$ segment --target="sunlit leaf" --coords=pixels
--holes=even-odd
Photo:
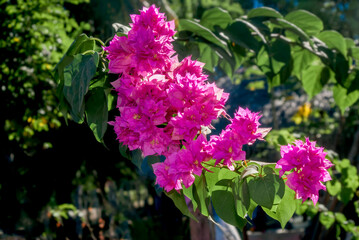
[[[286,20],[294,24],[305,32],[310,35],[314,35],[318,33],[323,30],[323,23],[320,18],[319,18],[315,15],[305,10],[297,10],[287,14],[285,17]]]
[[[261,8],[256,8],[249,11],[247,15],[248,18],[262,17],[266,17],[281,18],[283,17],[279,12],[272,8],[266,7],[259,7]]]

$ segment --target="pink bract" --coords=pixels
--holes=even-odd
[[[280,176],[282,176],[285,172],[294,170],[287,177],[288,179],[286,183],[288,186],[296,192],[296,198],[305,200],[309,197],[313,202],[315,206],[319,198],[319,190],[326,190],[325,185],[321,182],[325,182],[331,180],[331,177],[327,169],[333,165],[329,160],[325,159],[326,154],[323,148],[315,147],[316,141],[311,142],[308,137],[304,142],[300,140],[296,140],[293,145],[281,146],[281,154],[282,158],[277,162],[276,168],[280,168]]]

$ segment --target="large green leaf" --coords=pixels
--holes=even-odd
[[[349,93],[347,92],[349,91],[340,85],[338,84],[334,86],[333,91],[333,96],[336,103],[340,109],[342,113],[344,113],[346,109],[355,103],[359,98],[359,90],[353,91]]]
[[[267,172],[269,173],[264,176],[251,179],[248,183],[249,191],[251,199],[259,205],[269,209],[271,209],[276,200],[282,198],[284,193],[284,181],[275,174]]]
[[[294,213],[296,209],[296,205],[295,192],[289,188],[290,187],[285,186],[285,191],[284,195],[279,204],[276,210],[276,214],[277,218],[276,218],[281,224],[281,225],[283,229],[289,220],[290,220]]]
[[[234,180],[233,185],[233,192],[235,200],[235,205],[237,213],[240,217],[245,218],[246,215],[250,206],[250,197],[248,185],[246,179],[241,180],[241,179],[242,178],[238,177]]]
[[[195,190],[196,192],[195,185],[193,184],[187,188],[183,187],[183,190],[182,191],[185,196],[190,199],[192,203],[193,211],[197,211],[196,210],[198,206],[198,199],[195,199]]]
[[[192,32],[197,35],[202,37],[212,43],[224,49],[228,52],[229,52],[226,42],[222,40],[218,37],[210,30],[199,23],[192,20],[185,19],[181,19],[179,22],[179,31],[188,31]]]
[[[195,190],[193,194],[195,198],[197,201],[199,210],[204,216],[208,216],[209,214],[208,208],[209,204],[209,195],[207,187],[206,179],[203,173],[200,177],[196,176],[196,180],[194,183],[195,188],[193,189]]]
[[[238,22],[241,22],[245,24],[249,28],[254,31],[254,32],[262,41],[262,42],[266,44],[267,42],[266,38],[265,37],[258,27],[253,22],[245,20],[246,19],[237,19]]]
[[[107,97],[103,88],[94,88],[90,93],[90,95],[87,100],[85,105],[85,109],[87,120],[87,122],[90,128],[93,132],[97,141],[102,142],[102,140],[107,128],[108,116],[108,114]]]
[[[187,205],[183,194],[179,194],[176,190],[172,190],[172,191],[168,193],[166,191],[165,194],[172,199],[175,205],[182,213],[183,214],[197,221],[197,220],[193,214],[190,211]]]
[[[296,47],[292,53],[293,65],[293,74],[299,78],[300,79],[302,78],[302,74],[304,69],[305,69],[315,61],[316,59],[319,60],[314,54],[309,51],[308,50],[297,47]]]
[[[344,57],[347,57],[347,51],[346,42],[343,36],[339,33],[333,30],[329,30],[327,31],[322,31],[317,37],[322,41],[330,48],[338,50]]]
[[[77,37],[76,38],[71,45],[67,51],[65,55],[70,56],[77,55],[75,54],[82,53],[80,50],[81,49],[81,45],[89,39],[87,35],[86,34],[82,34]],[[92,50],[94,49],[92,48],[91,48]],[[90,49],[85,49],[88,50]],[[82,49],[84,49],[83,47]]]
[[[299,37],[300,37],[302,41],[310,41],[310,39],[308,35],[299,27],[295,24],[285,19],[272,19],[271,22],[282,28],[286,29],[286,30],[291,32],[291,33],[295,34]]]
[[[57,65],[55,67],[55,78],[60,78],[57,80],[64,81],[64,70],[66,66],[70,64],[73,60],[73,56],[80,53],[83,53],[89,50],[95,50],[95,40],[89,39],[87,35],[86,34],[82,34],[78,36],[77,36],[75,40],[73,41],[71,45]]]
[[[323,87],[322,80],[322,72],[325,71],[329,71],[324,69],[327,69],[321,65],[311,65],[305,69],[302,70],[301,78],[300,79],[302,83],[304,89],[308,95],[309,99],[310,99],[320,92],[322,92],[321,91]],[[330,77],[330,75],[324,74],[323,75],[325,77]]]
[[[248,25],[241,21],[235,21],[234,23],[229,26],[226,30],[226,34],[230,39],[232,41],[236,44],[248,49],[258,52],[260,45],[259,41],[252,35],[250,30],[249,29]]]
[[[203,62],[205,63],[204,68],[211,72],[214,72],[214,67],[217,66],[219,58],[219,57],[218,53],[213,50],[208,44],[202,43],[198,43],[199,48],[200,50],[200,54],[199,61]]]
[[[291,12],[285,16],[285,19],[290,22],[294,24],[298,27],[300,28],[306,33],[310,35],[314,35],[318,33],[323,30],[323,23],[320,18],[319,18],[315,15],[307,11],[303,10],[297,10],[292,12]]]
[[[70,105],[70,113],[73,118],[75,122],[81,122],[83,119],[84,109],[85,111],[84,102],[84,97],[88,90],[90,82],[94,75],[95,75],[99,60],[99,56],[97,52],[93,54],[89,55],[85,55],[79,54],[75,55],[73,60],[70,64],[65,67],[64,72],[64,81],[63,94]]]
[[[351,49],[351,53],[352,57],[356,59],[356,61],[359,61],[359,47],[352,47]]]
[[[208,189],[209,190],[209,194],[211,194],[212,190],[213,190],[215,185],[218,181],[218,177],[219,171],[222,169],[214,167],[209,169],[211,172],[206,171],[205,173],[204,173]]]
[[[269,86],[272,87],[280,84],[284,82],[291,74],[292,68],[291,64],[292,64],[290,52],[290,48],[289,44],[284,41],[280,39],[275,39],[270,46],[263,46],[259,52],[257,56],[257,65],[267,77],[269,81]]]
[[[232,22],[232,18],[228,11],[218,7],[216,7],[205,11],[202,15],[200,22],[200,24],[208,28],[213,31],[214,29],[215,24],[223,29],[224,29]]]
[[[319,220],[322,225],[327,229],[329,229],[334,223],[336,219],[335,218],[334,213],[329,211],[324,211],[326,212],[321,212],[319,215]]]
[[[234,192],[232,188],[232,180],[222,179],[216,183],[212,192],[212,203],[215,210],[218,216],[226,222],[240,228],[243,228],[247,222],[246,220],[240,217],[237,213],[236,209],[236,205],[234,197]]]
[[[283,67],[287,65],[290,62],[291,58],[290,51],[291,53],[290,47],[288,43],[280,39],[278,39],[273,42],[269,53],[272,58],[272,67],[275,74],[279,73]]]
[[[249,11],[247,15],[248,18],[263,17],[281,18],[283,17],[279,12],[272,8],[266,7],[259,7],[261,8],[256,8]]]
[[[359,90],[359,69],[353,69],[346,79],[341,83],[342,86],[347,89],[348,93],[358,90]]]
[[[326,184],[327,190],[330,195],[335,196],[339,194],[341,192],[342,186],[340,182],[341,181],[339,181],[335,179],[335,180],[328,181]]]

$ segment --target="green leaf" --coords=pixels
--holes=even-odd
[[[344,114],[345,110],[356,102],[359,98],[359,90],[353,91],[348,94],[348,90],[338,84],[334,86],[333,91],[333,96],[336,103],[340,109],[343,114]]]
[[[230,79],[232,79],[234,70],[232,65],[226,61],[221,61],[220,65],[219,65],[221,68]]]
[[[326,211],[325,212],[321,212],[319,215],[319,220],[322,225],[327,229],[328,229],[333,225],[335,221],[335,217],[333,213],[334,212]]]
[[[213,172],[209,172],[207,171],[203,174],[205,174],[205,177],[208,189],[209,189],[209,193],[211,194],[212,190],[213,190],[215,185],[218,181],[218,177],[219,171],[222,169],[214,167],[210,169],[209,170]]]
[[[138,149],[131,151],[131,158],[130,158],[132,163],[140,170],[141,170],[141,167],[144,160],[142,153],[142,151]]]
[[[214,72],[214,67],[217,66],[219,58],[218,54],[207,44],[203,43],[198,43],[198,44],[200,51],[200,55],[199,59],[200,61],[205,63],[204,68],[211,72]]]
[[[293,52],[292,51],[293,65],[293,74],[299,78],[300,79],[301,79],[302,71],[308,67],[310,65],[312,65],[313,61],[317,60],[315,59],[319,60],[314,54],[307,50],[300,48],[295,48]]]
[[[352,47],[351,50],[351,54],[353,57],[354,58],[358,61],[359,61],[359,47]]]
[[[250,205],[247,213],[250,218],[253,219],[253,213],[256,208],[258,205],[258,204],[251,199],[250,201]]]
[[[281,76],[281,74],[288,70],[290,71],[289,74],[290,76],[291,68],[291,61],[290,48],[289,44],[280,39],[276,39],[271,45],[267,47],[263,46],[259,52],[257,56],[257,64],[260,69],[264,72],[268,79],[270,87],[273,87],[283,82],[286,78]],[[277,79],[275,78],[277,74]]]
[[[262,42],[266,44],[267,42],[266,38],[265,37],[259,29],[259,28],[249,21],[248,21],[244,19],[237,19],[238,22],[241,22],[245,24],[246,26],[254,31],[262,41]]]
[[[309,99],[310,99],[320,92],[322,92],[321,91],[323,87],[322,82],[321,84],[322,71],[324,71],[324,67],[320,65],[311,65],[307,68],[302,70],[301,78],[300,79],[302,83],[304,89],[308,95]]]
[[[212,43],[224,49],[228,52],[229,52],[226,42],[217,37],[214,33],[207,28],[201,25],[201,24],[191,20],[185,19],[181,19],[179,22],[179,31],[189,31],[194,33],[197,35],[202,37]]]
[[[107,97],[103,88],[94,88],[90,93],[90,95],[86,102],[85,106],[85,110],[87,119],[87,122],[90,128],[93,132],[97,141],[102,142],[103,142],[103,137],[105,133],[107,128],[108,116],[107,101]]]
[[[282,229],[283,227],[283,230],[287,223],[291,218],[296,210],[296,205],[295,192],[289,188],[290,187],[285,186],[285,191],[284,195],[279,204],[276,210],[276,214],[277,218],[276,219],[280,222]]]
[[[256,8],[249,11],[247,15],[248,18],[263,17],[281,18],[283,18],[283,17],[279,12],[274,9],[267,7],[259,7],[261,8]]]
[[[291,53],[290,47],[288,43],[280,39],[276,39],[272,44],[270,48],[270,53],[269,53],[272,58],[272,64],[273,72],[276,74],[280,72],[283,67],[284,67],[290,62],[291,58],[290,51]]]
[[[184,215],[189,217],[197,221],[197,220],[195,217],[189,210],[185,200],[184,195],[179,194],[176,190],[171,190],[173,191],[167,192],[169,193],[165,192],[166,195],[172,199],[175,205]]]
[[[342,224],[346,222],[347,219],[346,218],[344,214],[339,212],[336,212],[335,215],[335,219],[338,223]]]
[[[227,179],[223,179],[218,181],[214,187],[215,188],[212,192],[212,203],[215,210],[218,216],[226,222],[239,228],[243,228],[247,221],[239,216],[236,211],[236,206],[233,194],[232,181]]]
[[[193,193],[197,190],[195,190],[195,186],[193,183],[191,186],[187,188],[183,187],[183,191],[182,189],[183,194],[187,197],[192,201],[193,211],[195,212],[198,206],[197,201],[197,199],[195,199],[195,193]]]
[[[251,199],[261,206],[271,209],[274,204],[279,203],[280,199],[284,196],[284,184],[283,179],[279,178],[280,177],[272,172],[274,171],[270,168],[264,168],[265,176],[263,177],[259,177],[252,179],[248,182],[249,191]]]
[[[340,182],[335,179],[336,180],[328,181],[326,184],[327,190],[330,195],[334,196],[338,195],[341,191],[342,186]]]
[[[55,67],[55,72],[54,76],[57,81],[57,84],[60,84],[62,91],[63,84],[62,86],[64,79],[64,71],[65,67],[71,63],[75,57],[71,56],[64,55],[60,61]]]
[[[209,215],[208,207],[209,205],[209,194],[207,188],[206,180],[203,173],[202,173],[200,177],[196,176],[196,180],[194,183],[195,188],[193,189],[195,190],[193,196],[194,194],[195,199],[197,199],[199,209],[202,215],[207,216]]]
[[[119,151],[121,155],[127,159],[131,159],[131,155],[129,151],[128,146],[124,145],[121,143],[119,143]]]
[[[252,35],[250,29],[249,31],[248,25],[241,21],[235,21],[234,23],[229,26],[226,30],[226,34],[230,39],[232,41],[236,44],[243,47],[254,51],[257,52],[259,51],[260,44],[258,40]]]
[[[354,204],[355,210],[358,216],[359,216],[359,200],[355,200],[357,201],[354,201]]]
[[[215,24],[223,29],[224,29],[232,22],[232,18],[228,11],[218,7],[216,7],[205,11],[202,15],[200,22],[200,24],[208,28],[213,31],[214,29]]]
[[[67,51],[65,55],[69,56],[73,56],[79,53],[81,53],[80,51],[82,43],[83,43],[89,39],[86,34],[82,34],[77,37],[76,38],[71,45]],[[85,50],[90,50],[88,49],[87,49]]]
[[[223,168],[219,171],[218,176],[218,180],[223,180],[225,179],[230,180],[234,180],[237,176],[238,178],[239,174],[226,168]]]
[[[324,31],[320,33],[320,34],[316,36],[322,41],[330,48],[338,50],[346,59],[347,55],[347,51],[346,42],[343,36],[339,33],[333,30],[328,30],[330,31]]]
[[[74,60],[68,65],[64,68],[64,81],[63,94],[70,105],[70,113],[73,118],[77,123],[82,121],[85,108],[84,105],[84,97],[88,90],[91,79],[95,75],[98,64],[99,58],[97,51],[93,55],[84,55],[78,54],[74,56]]]
[[[240,217],[245,218],[245,217],[250,206],[250,197],[248,185],[246,179],[242,180],[238,177],[234,180],[233,185],[233,193],[234,195],[236,212]]]
[[[272,19],[272,22],[292,33],[293,33],[299,37],[300,37],[302,41],[310,41],[310,39],[309,37],[303,30],[293,23],[288,21],[285,19]]]
[[[349,93],[353,91],[359,90],[359,69],[353,69],[346,79],[343,81],[342,81],[341,85],[347,89]]]
[[[320,18],[319,18],[315,15],[305,10],[299,10],[288,13],[285,17],[286,20],[294,24],[298,27],[300,28],[306,33],[310,35],[314,35],[318,33],[323,30],[323,23]]]
[[[346,46],[347,46],[347,50],[348,50],[353,47],[355,47],[355,43],[353,39],[349,38],[345,38]]]

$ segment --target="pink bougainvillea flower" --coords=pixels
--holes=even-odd
[[[191,60],[191,56],[189,56],[185,58],[179,63],[178,63],[176,67],[173,71],[174,76],[176,76],[178,74],[183,77],[184,77],[188,74],[190,75],[194,75],[196,81],[202,82],[206,81],[208,76],[204,74],[203,73],[203,67],[205,64],[201,62],[195,60]]]
[[[216,160],[215,165],[219,164],[223,159],[223,164],[227,166],[231,171],[234,171],[234,161],[245,160],[246,153],[242,150],[242,146],[236,138],[237,136],[233,131],[227,130],[223,130],[220,135],[212,135],[209,142],[210,147],[207,150],[210,155]]]
[[[169,159],[170,168],[169,169],[169,174],[172,174],[176,180],[180,180],[186,188],[192,185],[195,179],[194,175],[201,176],[203,168],[202,163],[211,159],[211,158],[208,154],[204,149],[207,144],[207,140],[201,133],[196,140],[194,140],[187,144],[185,144],[185,148],[170,156]]]
[[[288,186],[290,188],[296,192],[296,198],[298,199],[302,199],[304,203],[304,201],[309,198],[313,201],[313,202],[315,206],[319,198],[319,190],[324,189],[322,190],[326,190],[326,187],[320,181],[321,177],[321,173],[311,169],[305,168],[301,170],[303,171],[298,172],[294,172],[290,173],[287,177],[288,179],[286,183]]]
[[[132,73],[136,75],[144,77],[150,74],[163,71],[168,71],[171,69],[174,59],[171,57],[175,54],[172,43],[175,32],[174,29],[174,21],[167,22],[164,14],[159,12],[159,9],[153,5],[148,8],[144,8],[140,11],[140,15],[130,15],[133,23],[129,23],[132,28],[128,33],[127,37],[123,36],[119,37],[115,35],[109,46],[103,49],[108,53],[107,57],[109,60],[109,69],[110,73]]]
[[[277,162],[277,168],[281,168],[280,173],[279,171],[280,177],[287,171],[289,171],[295,168],[300,168],[305,164],[309,163],[310,161],[307,150],[304,147],[288,145],[289,146],[281,146],[281,154],[282,158]]]
[[[260,125],[259,120],[261,116],[259,113],[253,112],[252,112],[246,108],[246,109],[239,107],[237,111],[235,113],[234,117],[231,121],[231,124],[227,125],[227,129],[231,129],[239,135],[239,140],[242,145],[249,144],[249,145],[253,144],[256,139],[263,139],[264,136],[263,131],[258,131]]]
[[[333,165],[329,160],[325,159],[326,154],[323,148],[315,146],[316,142],[315,141],[311,142],[308,137],[304,142],[300,140],[296,140],[293,145],[281,146],[281,154],[282,158],[277,162],[276,167],[280,169],[280,176],[282,176],[285,172],[294,170],[287,177],[288,179],[286,183],[288,186],[296,192],[296,197],[304,201],[309,197],[313,202],[315,206],[319,198],[319,190],[326,190],[325,185],[321,182],[325,182],[331,180],[331,177],[327,169]]]
[[[156,184],[163,188],[168,192],[174,189],[178,190],[182,189],[181,182],[180,180],[174,180],[174,176],[170,174],[169,173],[170,166],[168,161],[167,158],[164,162],[152,164],[153,169],[156,176]]]
[[[107,58],[110,60],[108,68],[110,73],[122,73],[128,71],[129,71],[132,66],[132,56],[134,53],[134,49],[130,48],[132,47],[128,45],[128,40],[126,36],[122,36],[120,37],[116,35],[115,35],[113,39],[110,41],[110,45],[108,47],[104,47],[104,50],[108,53]]]

